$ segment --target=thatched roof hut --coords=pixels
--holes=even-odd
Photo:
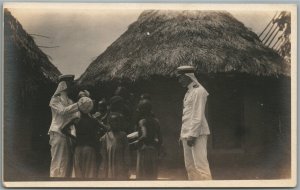
[[[46,54],[41,51],[35,43],[33,38],[24,30],[22,26],[12,15],[6,8],[4,12],[4,102],[4,176],[5,180],[21,180],[29,178],[33,180],[35,176],[41,175],[34,172],[40,168],[46,167],[43,163],[48,162],[48,138],[47,131],[49,127],[51,119],[51,113],[48,105],[51,96],[55,89],[55,84],[58,79],[60,72],[49,60]]]
[[[49,60],[47,55],[35,44],[33,37],[26,32],[16,18],[14,18],[8,9],[4,9],[4,18],[5,40],[5,44],[12,45],[7,47],[9,48],[5,48],[5,58],[8,59],[15,56],[15,60],[18,60],[17,63],[26,65],[28,67],[35,68],[37,73],[39,73],[46,80],[53,82],[57,81],[58,77],[61,73]],[[19,57],[16,57],[14,53],[18,51],[25,51],[24,58],[21,62]]]
[[[219,11],[199,11],[149,10],[142,13],[136,22],[132,23],[125,32],[100,55],[90,65],[78,80],[79,87],[92,89],[96,99],[102,96],[110,96],[116,85],[121,84],[126,85],[134,94],[145,93],[151,94],[154,112],[161,122],[165,151],[162,167],[166,167],[166,173],[183,173],[184,169],[182,149],[177,147],[181,124],[182,101],[185,90],[180,87],[174,76],[176,68],[181,65],[192,64],[197,67],[197,75],[209,94],[206,112],[209,125],[212,133],[208,143],[209,158],[215,179],[234,179],[234,173],[238,174],[238,179],[269,178],[275,178],[279,175],[286,177],[290,175],[288,166],[290,158],[289,146],[290,112],[290,78],[285,76],[283,60],[277,53],[262,44],[257,35],[228,13]],[[250,174],[242,169],[249,167],[249,161],[254,168],[259,168],[258,172]],[[276,171],[274,176],[263,172],[272,168],[285,169],[286,174],[281,171]],[[282,143],[282,138],[286,144],[283,149],[278,148],[278,144]],[[231,171],[227,176],[222,172],[217,171]],[[178,168],[171,171],[170,168]],[[283,153],[282,149],[288,152]],[[276,139],[280,136],[281,140]],[[236,172],[233,171],[236,166]]]
[[[93,84],[100,81],[108,81],[116,79],[127,79],[134,81],[141,79],[146,79],[154,75],[167,76],[172,76],[176,68],[181,65],[192,63],[198,68],[198,72],[205,73],[230,72],[235,72],[266,76],[283,74],[282,58],[276,53],[262,44],[256,34],[248,29],[240,22],[227,12],[213,11],[172,11],[150,10],[144,12],[139,16],[138,20],[129,26],[127,31],[123,34],[97,58],[93,61],[79,80],[79,84]]]

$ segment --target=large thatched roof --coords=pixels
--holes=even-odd
[[[32,68],[37,75],[43,76],[42,80],[46,80],[54,82],[57,81],[58,77],[61,73],[49,60],[46,54],[40,50],[38,46],[35,43],[32,37],[24,30],[22,26],[12,15],[9,10],[5,9],[4,12],[4,26],[5,34],[4,38],[5,42],[5,50],[4,54],[5,60],[5,65],[16,65],[15,69],[20,69],[23,67]]]
[[[280,56],[272,50],[263,45],[256,34],[248,29],[240,22],[227,12],[213,11],[173,11],[149,10],[142,13],[136,22],[130,25],[127,31],[122,35],[98,57],[90,65],[84,73],[79,79],[79,84],[95,84],[95,82],[119,79],[128,79],[132,81],[142,79],[146,79],[154,75],[165,76],[172,76],[176,68],[181,65],[191,63],[195,65],[199,72],[213,73],[220,72],[239,72],[266,76],[283,74],[282,67],[282,60]]]

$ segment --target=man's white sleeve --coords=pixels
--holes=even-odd
[[[204,114],[205,110],[205,106],[207,98],[207,97],[203,90],[199,89],[198,89],[194,91],[193,98],[193,102],[192,107],[190,129],[189,136],[196,137],[198,137],[200,133],[200,128],[205,115]]]
[[[56,110],[58,114],[62,115],[71,114],[72,114],[78,111],[78,107],[77,103],[72,104],[68,106],[64,106],[60,101],[56,99],[52,99],[50,103],[50,107]]]

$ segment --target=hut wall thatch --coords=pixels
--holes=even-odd
[[[38,48],[33,39],[22,27],[20,23],[15,19],[6,8],[4,11],[4,101],[4,178],[6,181],[15,180],[23,180],[27,179],[32,180],[41,176],[41,174],[48,176],[48,166],[50,162],[49,157],[49,148],[47,131],[49,127],[51,119],[50,112],[48,104],[54,90],[56,82],[60,73],[56,67],[49,61],[46,55]]]

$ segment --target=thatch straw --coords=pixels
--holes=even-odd
[[[92,84],[96,82],[123,79],[134,81],[141,79],[146,79],[154,75],[165,76],[173,76],[176,68],[181,65],[192,63],[196,66],[198,72],[212,73],[223,72],[239,72],[266,76],[283,74],[282,69],[282,60],[280,56],[272,50],[263,45],[256,34],[248,29],[240,22],[227,12],[205,11],[167,11],[149,10],[142,13],[137,21],[130,25],[127,31],[122,35],[110,46],[97,59],[93,61],[79,80],[79,84]]]
[[[6,47],[4,56],[5,56],[7,63],[4,64],[27,64],[27,66],[21,65],[29,68],[34,68],[36,73],[43,75],[45,80],[49,80],[49,82],[55,82],[58,80],[58,76],[62,73],[50,62],[47,55],[38,48],[33,39],[23,28],[21,24],[17,21],[6,8],[4,11],[4,18],[5,40],[5,47]],[[11,59],[9,58],[14,58],[14,61]],[[7,62],[13,61],[12,63]],[[23,62],[21,63],[17,63],[18,62]]]
[[[11,109],[26,109],[34,107],[34,105],[48,105],[48,102],[53,93],[55,84],[58,80],[60,73],[58,69],[50,62],[46,54],[41,51],[35,43],[32,37],[24,30],[22,26],[11,14],[6,8],[4,11],[4,83],[5,95],[4,93],[5,104],[9,105]]]
[[[3,109],[4,140],[6,153],[4,164],[5,166],[4,177],[10,181],[14,181],[35,180],[36,176],[41,176],[42,172],[35,172],[38,171],[46,171],[45,165],[42,161],[48,159],[48,144],[49,138],[47,134],[51,120],[51,114],[49,106],[49,101],[55,90],[57,80],[60,73],[56,67],[52,65],[45,54],[39,49],[30,35],[28,35],[21,25],[11,14],[6,8],[4,14],[4,78]],[[23,170],[20,166],[26,166]],[[29,174],[28,171],[34,171]]]

